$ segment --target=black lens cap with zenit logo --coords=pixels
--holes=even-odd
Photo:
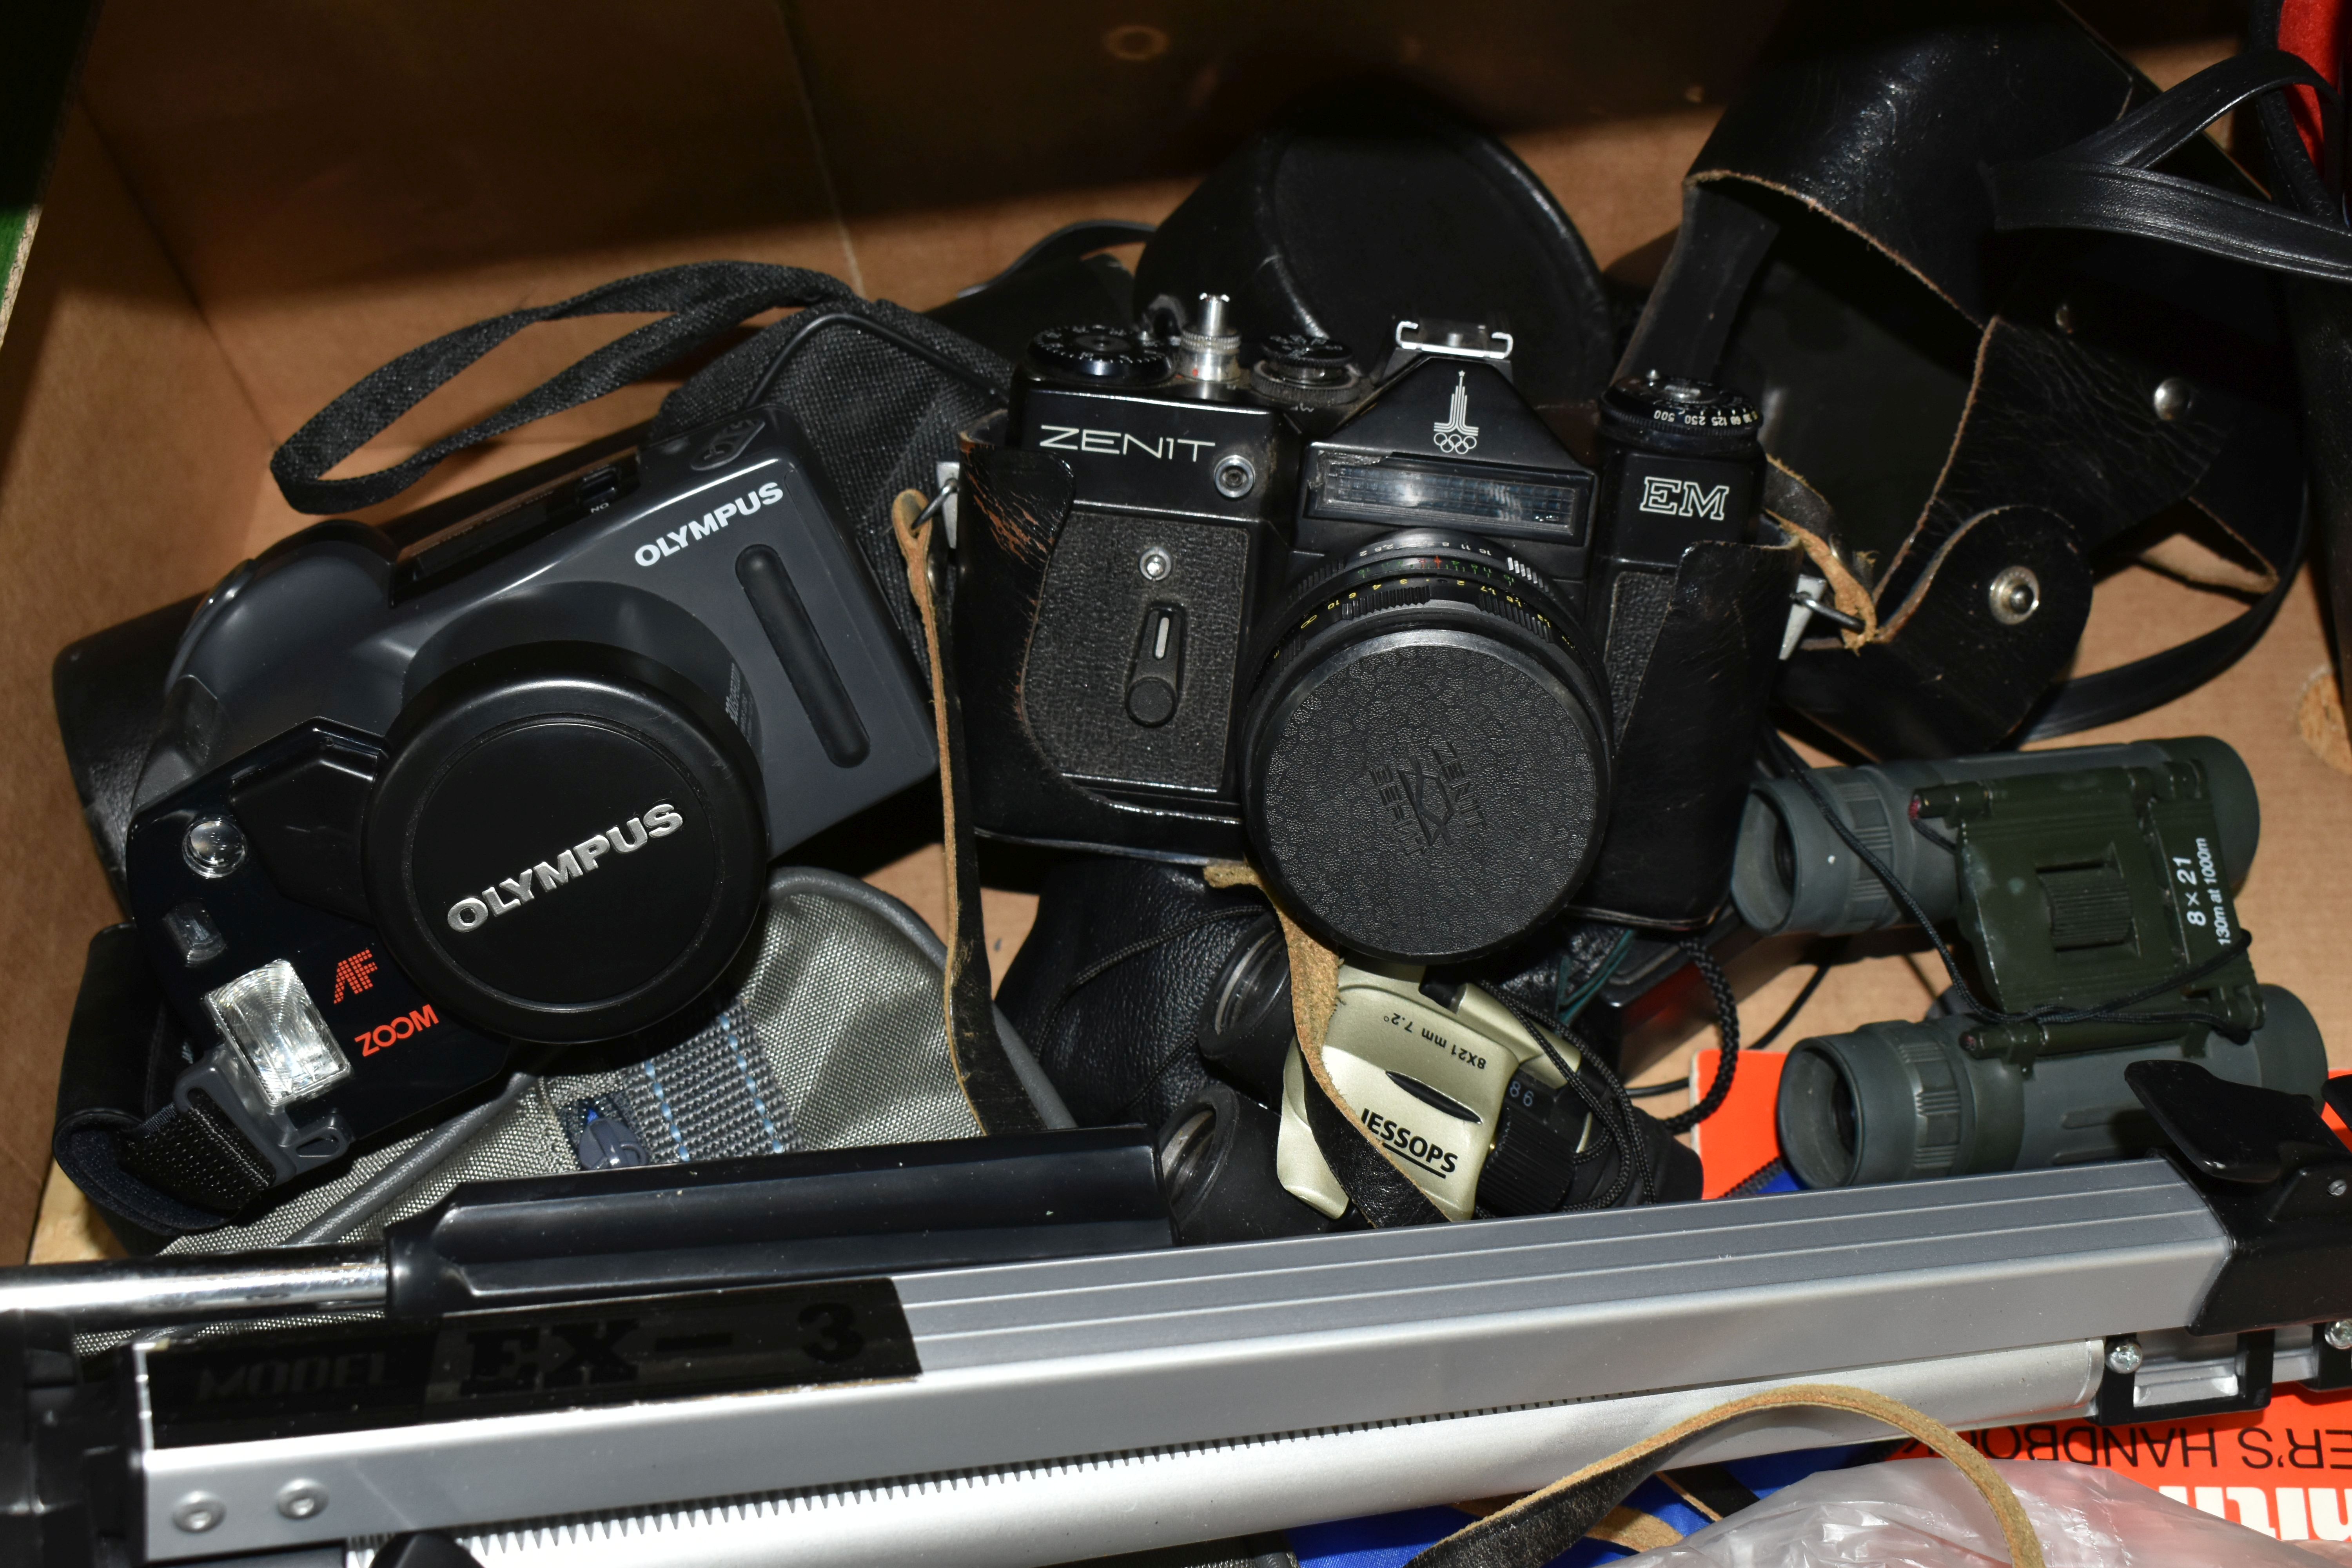
[[[680,1010],[720,977],[751,931],[761,904],[766,856],[756,763],[734,725],[696,688],[659,666],[606,647],[543,645],[481,659],[436,681],[404,710],[368,812],[364,856],[368,898],[384,941],[409,976],[452,1013],[483,1029],[530,1040],[569,1043],[626,1036]]]
[[[1501,949],[1557,912],[1586,877],[1605,826],[1611,765],[1605,682],[1590,637],[1528,568],[1480,541],[1415,531],[1369,545],[1300,592],[1263,663],[1244,720],[1241,769],[1245,823],[1262,871],[1298,921],[1326,944],[1371,958],[1423,964],[1466,961]]]

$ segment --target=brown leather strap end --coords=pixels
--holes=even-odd
[[[966,1100],[984,1134],[1042,1131],[1042,1120],[1011,1065],[996,1031],[981,902],[976,842],[961,761],[964,755],[961,710],[956,696],[951,637],[952,570],[936,523],[924,516],[928,499],[910,489],[893,501],[893,529],[907,566],[908,586],[921,616],[930,668],[935,735],[940,760],[947,922],[943,1006],[948,1042]]]

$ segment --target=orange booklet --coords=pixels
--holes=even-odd
[[[1757,1192],[1756,1181],[1780,1160],[1774,1115],[1784,1054],[1774,1051],[1743,1053],[1738,1058],[1732,1089],[1716,1113],[1693,1130],[1693,1144],[1705,1167],[1704,1198],[1714,1199],[1739,1191]],[[1702,1095],[1713,1082],[1720,1053],[1717,1048],[1696,1052],[1692,1064],[1693,1097]],[[1794,1182],[1766,1183],[1772,1191],[1797,1191]]]

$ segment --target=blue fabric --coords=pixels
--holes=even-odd
[[[1301,1568],[1398,1568],[1423,1549],[1470,1522],[1472,1516],[1451,1507],[1442,1506],[1293,1528],[1286,1532],[1292,1551],[1298,1557]]]
[[[1844,1468],[1853,1464],[1873,1462],[1883,1457],[1884,1444],[1869,1443],[1791,1451],[1724,1462],[1722,1467],[1760,1499],[1818,1471]]]
[[[1684,1501],[1680,1495],[1664,1481],[1654,1479],[1645,1482],[1628,1498],[1627,1506],[1656,1517],[1685,1536],[1712,1522],[1706,1515]]]

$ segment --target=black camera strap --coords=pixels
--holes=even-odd
[[[749,408],[775,406],[788,413],[811,447],[896,626],[926,678],[930,668],[919,616],[900,572],[888,509],[906,488],[936,489],[938,462],[954,458],[957,434],[1003,401],[1011,372],[995,355],[945,326],[885,300],[864,300],[839,280],[807,268],[718,259],[625,277],[557,303],[515,310],[442,335],[375,370],[318,413],[272,456],[271,470],[290,506],[318,515],[381,503],[416,483],[442,459],[536,420],[602,397],[713,343],[751,318],[773,308],[806,307],[718,354],[667,396],[645,439],[656,443]],[[373,473],[335,479],[324,475],[500,343],[536,323],[604,314],[664,313],[590,353],[487,417]]]
[[[92,937],[61,1066],[52,1153],[68,1178],[110,1214],[160,1237],[216,1228],[268,1185],[267,1170],[233,1128],[183,1112],[170,1099],[170,1085],[185,1064],[183,1030],[154,981],[135,927],[126,922],[102,930]]]
[[[768,309],[854,302],[856,295],[839,280],[810,269],[742,261],[706,261],[624,278],[556,303],[520,310],[466,326],[411,350],[370,374],[315,415],[274,454],[270,468],[289,505],[314,515],[350,510],[381,502],[411,487],[446,458],[544,416],[589,402],[633,384]],[[369,474],[330,479],[325,474],[498,345],[535,323],[595,315],[662,312],[662,317],[601,347],[483,420],[434,442],[397,464]]]
[[[2157,170],[2156,166],[2213,121],[2251,99],[2297,85],[2316,89],[2333,120],[2335,89],[2297,56],[2274,48],[2233,57],[2208,68],[2094,134],[2047,155],[1990,170],[1997,229],[2071,228],[2137,236],[2273,270],[2337,282],[2352,282],[2352,227]]]

